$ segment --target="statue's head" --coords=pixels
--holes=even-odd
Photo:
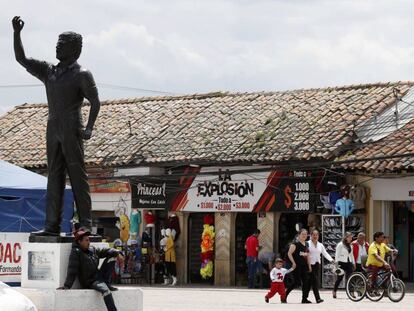
[[[82,47],[82,37],[80,34],[73,32],[65,32],[61,34],[60,33],[56,48],[56,58],[61,61],[73,59],[74,61],[78,59],[81,53]]]

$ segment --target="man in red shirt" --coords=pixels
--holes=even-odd
[[[246,255],[246,261],[248,269],[248,288],[254,288],[254,281],[257,269],[258,259],[259,243],[258,238],[260,234],[260,230],[256,229],[252,235],[247,238],[245,243]]]

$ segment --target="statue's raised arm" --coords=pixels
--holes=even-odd
[[[22,66],[26,67],[27,63],[27,58],[26,58],[23,46],[21,39],[21,32],[24,27],[24,22],[19,16],[15,16],[12,21],[12,23],[14,31],[14,50],[16,59]]]
[[[14,32],[14,47],[15,57],[18,63],[25,67],[27,71],[37,78],[44,82],[46,77],[48,67],[51,65],[46,62],[41,61],[26,57],[21,38],[21,32],[24,27],[24,22],[19,16],[15,16],[12,21]]]

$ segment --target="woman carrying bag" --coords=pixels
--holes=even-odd
[[[350,275],[355,269],[355,262],[351,246],[352,238],[353,238],[352,233],[346,232],[341,242],[338,243],[336,247],[335,258],[335,262],[338,267],[336,274],[337,274],[337,278],[334,287],[333,294],[333,298],[337,298],[337,290],[345,275],[346,281]]]

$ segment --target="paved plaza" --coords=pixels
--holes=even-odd
[[[404,299],[399,303],[393,303],[388,298],[384,298],[379,302],[374,303],[365,299],[363,301],[355,303],[347,299],[345,292],[338,292],[338,299],[333,299],[330,291],[322,291],[321,295],[325,302],[320,304],[314,304],[304,305],[300,304],[301,298],[301,292],[297,289],[288,297],[288,304],[281,305],[278,297],[274,297],[269,304],[265,304],[264,297],[266,290],[253,290],[230,288],[182,288],[160,287],[143,287],[144,301],[144,311],[234,311],[288,310],[292,311],[301,310],[332,310],[339,311],[344,310],[349,311],[351,310],[372,311],[391,310],[396,311],[413,310],[414,304],[414,293],[407,293]],[[312,293],[309,299],[314,302]]]

